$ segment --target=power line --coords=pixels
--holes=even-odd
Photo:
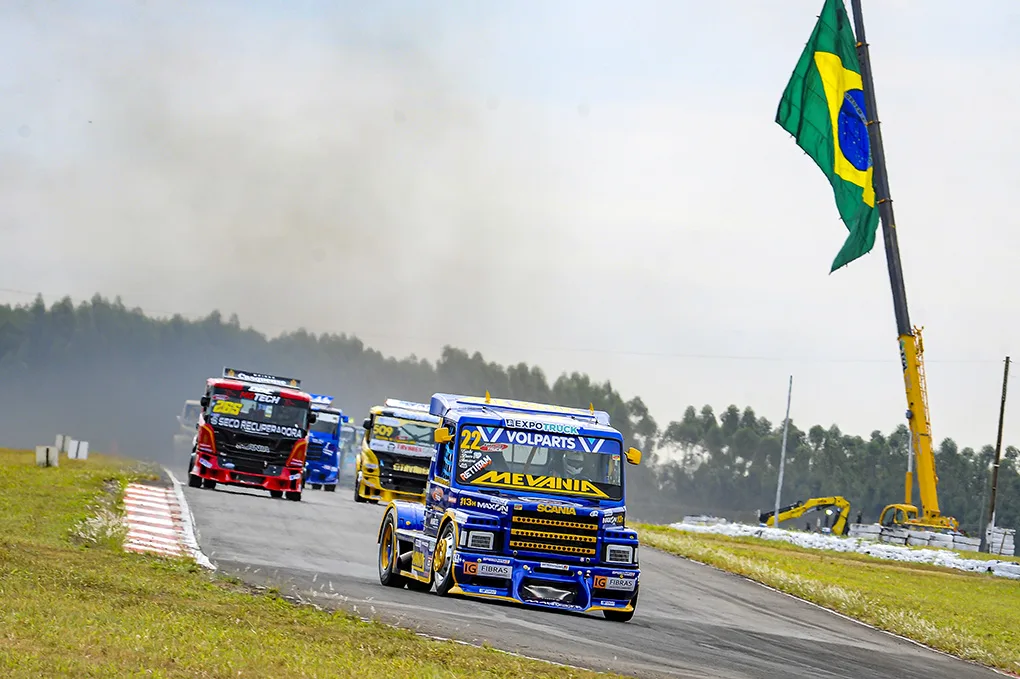
[[[899,364],[899,358],[848,358],[840,357],[778,356],[644,351],[570,347],[529,346],[514,343],[502,346],[506,348],[572,354],[587,354],[702,361],[732,361],[791,364]],[[361,339],[369,338],[393,340],[427,341],[445,345],[452,345],[448,338],[433,337],[421,335],[407,335],[371,331],[345,334]],[[209,317],[211,313],[172,312],[125,304],[126,308],[140,311],[148,316],[182,317],[191,320],[200,320]],[[1002,359],[959,358],[935,359],[925,358],[925,364],[979,364],[1000,363]],[[60,299],[72,297],[67,294],[54,294],[0,287],[0,293],[6,293],[34,297],[38,295]],[[285,332],[295,332],[293,327],[267,323],[262,326]],[[313,333],[309,331],[312,335],[339,334],[335,332]]]

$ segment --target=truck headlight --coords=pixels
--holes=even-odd
[[[469,549],[492,550],[494,543],[494,533],[487,531],[470,531],[468,534],[467,544]]]
[[[609,563],[630,564],[634,563],[634,550],[632,546],[626,545],[621,545],[609,544],[606,548],[605,562]]]

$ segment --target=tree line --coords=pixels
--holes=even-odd
[[[312,334],[300,329],[272,339],[216,312],[200,320],[159,319],[98,295],[75,306],[68,297],[47,307],[41,297],[26,305],[0,305],[0,446],[30,447],[64,432],[90,442],[92,449],[156,460],[174,468],[171,441],[183,400],[199,396],[207,378],[230,366],[302,378],[303,389],[328,394],[358,423],[370,407],[389,397],[426,401],[437,391],[495,396],[606,410],[628,443],[644,451],[646,463],[628,469],[628,505],[632,515],[652,521],[674,521],[686,514],[706,513],[754,522],[758,511],[773,508],[783,426],[757,415],[751,407],[729,406],[717,413],[711,405],[687,406],[679,419],[660,425],[639,396],[624,397],[608,380],[601,382],[576,371],[551,379],[538,367],[522,363],[505,366],[485,360],[480,353],[447,346],[435,362],[410,356],[400,359],[386,356],[347,334]],[[875,521],[884,505],[903,501],[909,434],[903,424],[888,435],[876,430],[867,437],[845,434],[835,424],[802,430],[790,421],[782,503],[822,495],[844,495],[866,521]],[[965,529],[975,532],[987,502],[993,446],[961,449],[948,437],[936,449],[941,510],[958,518]],[[999,476],[998,524],[1013,527],[1020,525],[1020,464],[1016,447],[1005,448]]]

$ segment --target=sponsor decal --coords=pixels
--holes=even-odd
[[[492,464],[492,458],[487,455],[485,457],[479,460],[463,471],[457,476],[463,481],[467,481],[483,470],[487,467]]]
[[[480,451],[485,452],[501,452],[506,450],[509,446],[508,444],[498,443],[485,443],[481,445]]]
[[[561,493],[600,498],[610,497],[600,489],[592,482],[585,479],[566,479],[556,476],[535,475],[506,472],[488,471],[472,481],[473,484],[497,487],[504,487],[523,490],[533,490],[550,493]]]
[[[419,551],[414,551],[412,555],[412,568],[415,570],[422,571],[424,568],[425,557],[423,552]]]
[[[401,454],[422,458],[431,458],[434,452],[431,447],[407,444],[373,438],[369,444],[370,449],[377,452]]]
[[[545,432],[571,435],[575,436],[579,434],[579,427],[573,425],[557,423],[544,422],[528,420],[505,418],[503,426],[514,429],[528,429]]]
[[[544,434],[527,431],[513,431],[507,430],[507,438],[511,444],[543,447],[560,449],[575,450],[578,448],[577,439],[573,437]]]
[[[482,562],[467,561],[463,565],[463,570],[464,574],[474,576],[504,578],[508,579],[512,577],[512,565],[500,565]]]
[[[537,512],[564,514],[567,515],[576,515],[576,509],[572,507],[558,505],[541,504],[537,505]]]
[[[607,514],[603,516],[602,525],[605,526],[624,526],[625,512],[621,511],[613,514]]]
[[[462,497],[459,504],[463,507],[471,507],[495,512],[505,514],[508,512],[508,508],[506,504],[502,504],[497,502],[487,501],[479,501],[470,497]]]
[[[494,589],[488,588],[480,588],[478,593],[484,594],[498,595],[498,591]]]
[[[213,413],[231,415],[235,416],[239,414],[243,404],[239,401],[222,400],[217,402],[216,402],[213,408]]]
[[[239,450],[253,451],[254,452],[271,453],[271,448],[267,445],[249,442],[237,443],[235,448]]]
[[[438,486],[433,488],[431,495],[431,499],[439,503],[443,498],[444,492],[442,488]]]
[[[282,398],[278,395],[262,393],[252,393],[250,394],[242,394],[242,398],[249,398],[256,402],[271,404],[279,404]]]
[[[300,386],[300,380],[293,378],[283,377],[229,368],[224,368],[222,377],[233,378],[242,381],[266,384],[270,384],[278,386],[296,388]]]
[[[247,433],[265,435],[278,435],[290,438],[302,438],[303,432],[295,427],[278,425],[270,422],[254,422],[217,414],[213,414],[210,419],[210,425],[230,429],[240,430]]]
[[[598,575],[593,577],[593,588],[600,589],[631,591],[635,588],[636,579],[630,578],[611,577]]]
[[[410,464],[401,462],[396,462],[393,466],[394,471],[420,475],[428,475],[428,468],[423,466]]]
[[[571,566],[564,564],[544,562],[540,562],[539,566],[542,568],[553,570],[565,571],[569,572]]]

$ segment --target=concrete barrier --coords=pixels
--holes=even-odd
[[[36,465],[44,467],[57,467],[59,463],[59,449],[55,446],[41,445],[43,446],[36,446]]]

